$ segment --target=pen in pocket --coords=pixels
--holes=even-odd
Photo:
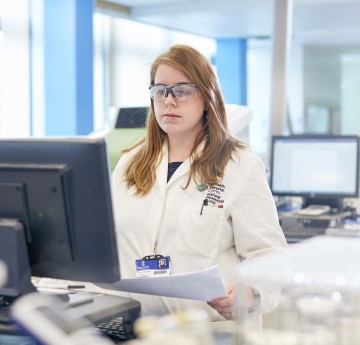
[[[204,199],[202,205],[200,213],[200,215],[202,215],[204,206],[208,206],[208,199]]]

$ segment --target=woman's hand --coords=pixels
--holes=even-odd
[[[215,299],[208,303],[211,307],[215,309],[220,315],[229,320],[232,320],[234,315],[235,309],[235,294],[234,287],[230,287],[228,288],[227,289],[227,296],[225,297]]]
[[[215,299],[208,303],[208,305],[215,309],[220,315],[229,320],[233,320],[236,319],[236,298],[235,289],[232,285],[232,287],[227,288],[227,296],[225,297]],[[250,287],[246,287],[246,300],[245,302],[249,309],[252,304],[254,295],[253,291]]]

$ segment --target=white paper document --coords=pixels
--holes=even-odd
[[[112,284],[95,284],[100,287],[106,289],[145,294],[188,299],[204,301],[210,301],[216,298],[228,296],[218,267],[219,266],[214,266],[202,271],[183,274],[171,275],[162,277],[150,278],[124,279]]]

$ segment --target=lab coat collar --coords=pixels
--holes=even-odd
[[[170,180],[167,183],[168,161],[168,144],[166,140],[163,145],[162,151],[162,155],[160,163],[157,169],[157,181],[159,185],[162,192],[166,192],[166,189],[170,187],[176,180],[186,174],[190,171],[190,166],[192,161],[192,157],[187,158],[176,170]],[[204,149],[205,141],[203,141],[199,146],[195,153],[197,153]]]

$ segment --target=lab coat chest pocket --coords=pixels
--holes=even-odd
[[[205,206],[201,215],[200,214],[200,207],[195,207],[194,205],[186,204],[182,208],[177,226],[175,245],[180,252],[184,254],[197,256],[204,259],[213,259],[217,253],[220,239],[224,215],[223,214],[224,210],[222,209],[209,206]]]

